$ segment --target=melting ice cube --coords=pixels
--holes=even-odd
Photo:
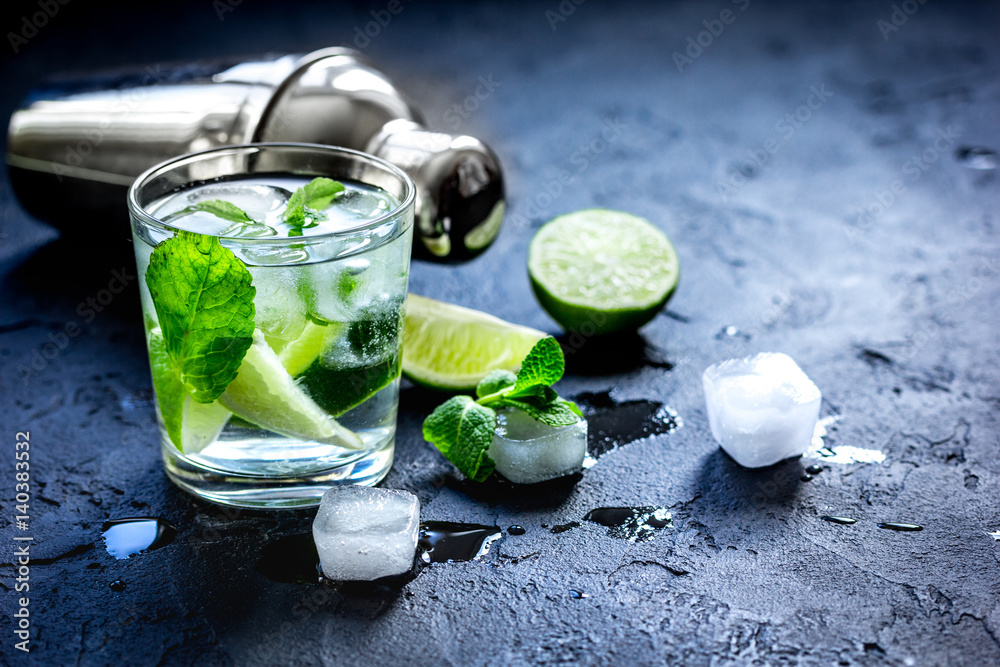
[[[768,466],[787,458],[803,454],[809,446],[818,417],[821,398],[821,392],[791,358],[781,353],[763,353],[744,359],[732,359],[711,366],[702,374],[709,424],[713,435],[725,451],[739,464],[751,468]]]
[[[488,454],[495,462],[497,471],[512,482],[520,484],[531,484],[573,473],[581,469],[586,452],[587,442],[587,421],[581,418],[575,425],[560,427],[551,427],[535,420],[523,411],[512,408],[497,409],[498,423]]]
[[[419,502],[416,496],[406,491],[346,485],[331,488],[323,494],[313,526],[313,537],[320,557],[323,573],[327,578],[340,581],[355,580],[370,580],[404,573],[413,566],[419,530]]]

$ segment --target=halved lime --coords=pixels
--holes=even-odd
[[[624,212],[602,209],[587,209],[557,217],[544,225],[535,235],[529,247],[528,269],[534,291],[543,308],[566,329],[590,335],[637,329],[651,320],[664,306],[676,289],[680,268],[676,252],[666,236],[646,220]]]
[[[218,401],[238,416],[263,428],[295,438],[330,444],[350,449],[360,449],[363,445],[359,436],[342,426],[314,402],[295,382],[266,341],[263,334],[257,329],[252,344],[243,360],[237,376],[230,384]]]
[[[482,312],[412,294],[407,298],[404,330],[402,371],[407,377],[420,384],[450,391],[472,390],[492,370],[517,371],[522,360],[536,342],[547,335],[541,331],[510,323]]]

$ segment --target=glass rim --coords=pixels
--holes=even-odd
[[[378,166],[402,181],[404,195],[397,206],[383,215],[359,225],[345,229],[299,237],[274,236],[270,237],[246,237],[205,234],[216,238],[233,241],[248,245],[287,245],[290,240],[310,245],[332,238],[350,238],[373,230],[395,219],[415,204],[416,187],[411,177],[398,167],[383,159],[362,151],[337,146],[299,142],[251,142],[242,144],[234,144],[181,155],[156,164],[139,175],[128,188],[127,204],[131,214],[144,225],[163,231],[172,232],[190,231],[162,221],[147,212],[139,202],[137,194],[141,188],[154,178],[182,165],[195,163],[209,157],[228,154],[236,155],[262,149],[285,149],[340,154]]]

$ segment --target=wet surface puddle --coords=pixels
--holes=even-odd
[[[810,447],[803,456],[808,459],[818,459],[824,462],[847,465],[857,463],[881,463],[886,460],[886,456],[882,451],[849,446],[827,446],[824,439],[827,435],[833,424],[840,420],[840,415],[832,415],[818,420],[814,432]]]
[[[404,583],[417,575],[424,565],[435,563],[450,563],[476,561],[488,553],[492,544],[502,536],[502,530],[496,526],[438,521],[421,522],[414,568],[408,573],[386,579]],[[323,579],[318,555],[312,534],[308,532],[281,537],[264,546],[254,568],[267,578],[280,583],[305,584],[315,584]]]
[[[137,517],[112,520],[105,522],[102,527],[102,534],[107,552],[117,559],[124,559],[137,554],[158,549],[171,543],[175,539],[177,532],[175,527],[165,520],[153,517]]]
[[[584,521],[595,523],[608,528],[607,534],[612,537],[632,542],[643,542],[652,538],[655,530],[672,527],[672,517],[667,508],[657,507],[601,507],[589,511],[584,517]],[[549,531],[556,534],[569,531],[582,525],[579,521],[553,526]]]
[[[671,433],[683,425],[681,418],[671,409],[660,402],[644,400],[617,401],[610,397],[610,392],[580,394],[573,399],[584,414],[588,423],[588,452],[583,468],[589,468],[603,455],[628,443],[654,435]]]

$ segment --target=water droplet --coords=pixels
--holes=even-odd
[[[822,466],[816,464],[812,464],[805,468],[805,472],[811,475],[816,475],[820,474],[823,470]]]
[[[832,516],[823,516],[819,518],[823,519],[822,520],[841,525],[852,525],[856,523],[856,519],[846,517]]]
[[[550,532],[557,534],[561,533],[566,532],[583,524],[577,521],[572,521],[565,524],[557,525],[553,526]]]
[[[108,553],[118,559],[123,559],[142,552],[158,549],[172,542],[176,536],[176,528],[164,520],[157,518],[148,518],[144,517],[113,520],[106,521],[102,528],[102,534]]]
[[[924,530],[922,526],[916,524],[895,522],[885,522],[877,524],[879,528],[897,531],[912,532]]]
[[[800,478],[801,482],[806,482],[810,481],[815,478],[814,477],[813,475],[809,474],[803,474]]]
[[[508,528],[508,534],[514,536],[518,536],[523,535],[527,532],[522,526],[518,525],[513,525]]]
[[[1000,163],[1000,158],[996,152],[990,149],[983,147],[961,147],[956,150],[956,159],[966,167],[979,170],[989,170],[997,168]]]
[[[501,537],[502,531],[496,526],[439,521],[421,522],[418,546],[422,561],[434,563],[455,562],[465,562],[479,559],[487,554],[492,544]],[[430,560],[424,559],[425,553]]]
[[[715,335],[715,339],[720,340],[727,338],[739,338],[743,340],[748,340],[751,338],[750,334],[742,331],[737,326],[729,325],[724,327]]]
[[[584,518],[589,521],[609,528],[608,535],[631,542],[644,541],[653,538],[653,531],[664,528],[672,527],[671,513],[665,508],[649,507],[604,507],[594,509],[587,513]]]
[[[570,596],[574,599],[581,599],[588,598],[591,596],[587,593],[576,589],[570,589]]]
[[[113,591],[117,592],[121,592],[125,590],[126,586],[125,581],[124,583],[121,579],[117,579],[109,583],[109,588]]]

